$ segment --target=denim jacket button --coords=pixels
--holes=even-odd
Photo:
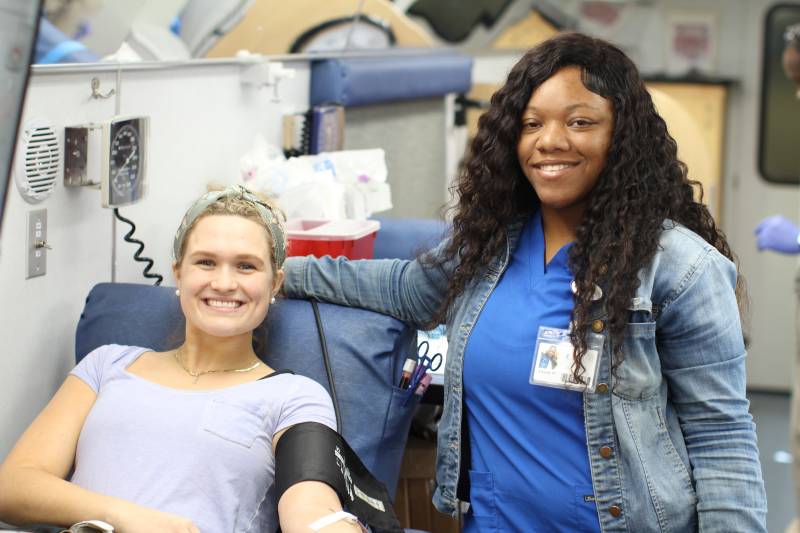
[[[599,383],[596,388],[596,392],[601,393],[607,393],[609,389],[608,385],[605,383]]]
[[[614,517],[619,517],[622,513],[622,508],[616,505],[611,505],[608,510],[610,514]]]
[[[609,446],[601,446],[599,450],[601,457],[606,459],[610,458],[613,454],[613,449]]]
[[[598,320],[593,320],[591,326],[593,332],[596,333],[600,333],[604,330],[605,326],[604,322],[602,320],[596,319]]]

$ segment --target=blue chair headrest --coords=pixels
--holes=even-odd
[[[382,225],[375,238],[373,258],[378,259],[413,259],[421,252],[427,251],[438,245],[447,235],[450,230],[450,225],[444,221],[433,219],[395,218],[373,217]]]

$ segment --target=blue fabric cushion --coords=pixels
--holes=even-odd
[[[374,217],[382,225],[375,238],[373,258],[378,259],[413,259],[421,252],[427,251],[438,245],[445,237],[450,227],[446,222],[433,219],[389,218]]]
[[[407,55],[327,59],[312,62],[310,98],[311,104],[336,103],[349,107],[395,101],[434,97],[452,93],[466,93],[472,86],[471,76],[472,58],[463,54],[434,52],[417,55]]]
[[[341,411],[343,436],[375,476],[384,483],[393,499],[415,400],[404,405],[404,392],[395,387],[400,377],[403,362],[415,343],[416,331],[391,317],[364,310],[320,303],[319,308],[330,355],[337,394]],[[176,347],[183,339],[183,317],[173,288],[121,283],[101,283],[91,289],[78,325],[76,337],[76,360],[80,359],[96,347],[110,343],[144,346],[160,351]],[[267,320],[256,332],[254,343],[257,354],[274,369],[288,369],[311,378],[329,388],[311,303],[304,300],[283,299],[271,306]]]

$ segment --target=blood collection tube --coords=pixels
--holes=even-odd
[[[405,389],[409,386],[410,379],[416,367],[417,363],[416,358],[410,358],[405,361],[403,366],[401,379],[398,385],[400,389]]]

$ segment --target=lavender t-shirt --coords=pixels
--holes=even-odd
[[[175,389],[154,383],[127,372],[126,368],[149,348],[105,345],[88,354],[71,373],[89,385],[97,394],[97,399],[86,419],[77,444],[75,468],[71,481],[89,490],[121,498],[151,508],[188,517],[205,533],[276,531],[278,525],[274,481],[273,434],[300,422],[318,422],[335,429],[335,416],[329,395],[322,386],[308,378],[286,373],[222,389],[202,391]]]

